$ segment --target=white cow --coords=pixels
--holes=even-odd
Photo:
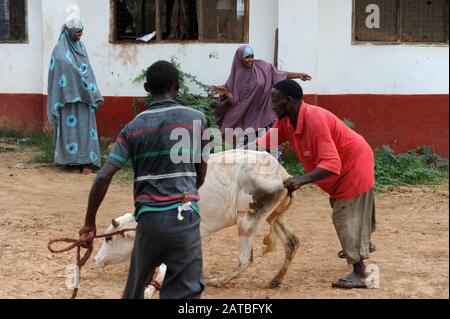
[[[237,224],[239,236],[239,257],[237,267],[222,277],[209,280],[207,284],[218,287],[227,283],[243,271],[253,260],[253,237],[266,219],[270,226],[270,232],[264,237],[264,255],[275,248],[275,235],[280,239],[284,246],[285,252],[285,259],[277,274],[271,281],[269,287],[274,288],[280,284],[299,246],[299,240],[286,226],[284,216],[292,202],[294,193],[289,195],[282,182],[291,176],[284,169],[270,154],[264,152],[233,150],[211,155],[208,165],[208,172],[203,186],[199,192],[201,199],[199,203],[201,216],[201,222],[200,229],[202,237]],[[100,267],[127,261],[132,253],[134,237],[134,232],[129,232],[122,236],[106,238],[96,257],[96,263]],[[137,225],[131,213],[112,220],[112,224],[105,232],[109,233],[124,228],[133,228]]]

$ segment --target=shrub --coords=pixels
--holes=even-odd
[[[209,86],[199,81],[196,76],[182,71],[180,65],[174,57],[172,57],[170,62],[177,68],[180,73],[180,86],[179,95],[177,100],[180,104],[191,107],[204,113],[209,126],[212,127],[217,128],[215,117],[215,110],[219,103],[214,97],[214,95]],[[151,97],[147,96],[142,98],[136,98],[133,103],[133,110],[135,114],[138,114],[140,110],[139,106],[148,107],[152,102]],[[144,82],[146,70],[143,70],[139,76],[133,81],[136,83]],[[192,93],[188,84],[194,85],[200,89],[203,94],[194,94]]]
[[[448,178],[449,174],[449,162],[448,160],[433,153],[431,147],[427,146],[422,146],[405,153],[395,154],[389,146],[384,146],[380,149],[375,150],[375,189],[378,191],[386,191],[385,187],[389,185],[393,186],[408,185],[431,185],[440,183],[444,178]],[[289,174],[296,176],[305,174],[305,170],[298,160],[294,152],[291,148],[284,147],[283,156],[284,164]]]
[[[375,168],[376,190],[384,190],[384,186],[389,185],[397,186],[402,185],[435,184],[439,183],[444,177],[448,177],[449,161],[433,153],[431,147],[427,146],[418,147],[408,152],[399,154],[395,154],[390,147],[386,145],[375,151]]]

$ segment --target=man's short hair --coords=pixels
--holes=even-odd
[[[296,100],[302,100],[303,98],[303,90],[301,86],[295,81],[291,79],[286,79],[275,84],[274,87],[276,89],[285,95],[293,98]]]
[[[174,65],[167,61],[158,61],[149,67],[146,72],[146,79],[148,88],[152,94],[157,95],[161,95],[170,92],[174,85],[179,86],[179,73],[177,69]]]

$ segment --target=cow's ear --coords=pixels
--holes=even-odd
[[[112,219],[112,224],[114,228],[117,228],[121,225],[114,219]]]

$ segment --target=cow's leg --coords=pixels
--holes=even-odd
[[[285,260],[276,276],[272,279],[269,285],[270,288],[275,288],[279,286],[283,279],[299,247],[299,240],[286,226],[284,222],[284,218],[281,217],[273,221],[273,226],[276,233],[282,242],[285,249]]]
[[[284,187],[274,192],[270,193],[261,191],[260,193],[254,195],[254,203],[249,207],[253,210],[247,213],[239,212],[237,222],[239,234],[239,258],[237,267],[223,277],[212,279],[208,282],[209,285],[219,287],[229,282],[247,268],[252,261],[253,257],[253,236],[261,226],[266,219],[280,204],[280,200],[285,192]]]
[[[207,285],[216,287],[220,287],[226,284],[246,269],[250,265],[253,260],[253,236],[255,227],[255,223],[251,223],[251,219],[248,218],[248,213],[240,212],[237,222],[239,235],[239,248],[238,265],[230,272],[223,276],[216,278],[211,279],[206,281]]]

